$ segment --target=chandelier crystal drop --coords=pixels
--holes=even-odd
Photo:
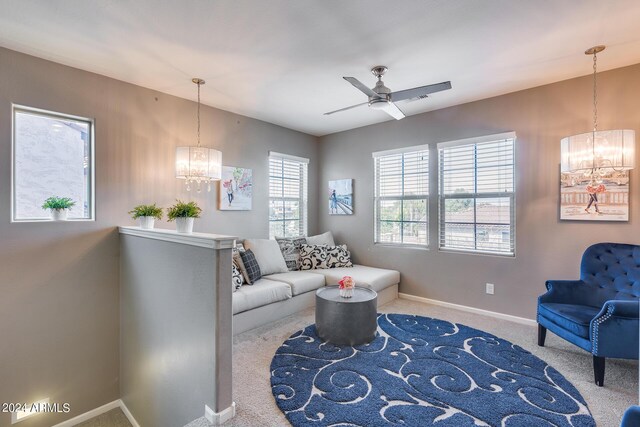
[[[216,149],[200,146],[200,91],[201,85],[205,84],[205,81],[199,78],[195,78],[191,81],[196,84],[198,88],[197,117],[197,145],[177,147],[176,152],[176,178],[185,180],[186,188],[189,192],[194,185],[199,193],[201,190],[202,186],[206,185],[209,192],[211,189],[211,181],[221,180],[222,158],[222,153]]]

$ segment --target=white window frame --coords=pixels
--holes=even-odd
[[[438,197],[439,227],[438,242],[440,251],[509,257],[515,257],[516,249],[516,178],[515,174],[516,152],[516,132],[503,133],[440,143],[437,145],[438,151]],[[444,194],[443,159],[443,150],[451,147],[475,145],[491,142],[498,142],[503,140],[512,140],[513,154],[512,173],[513,191],[507,192],[477,193],[479,192],[468,193]],[[474,229],[474,245],[476,249],[459,248],[446,245],[445,237],[445,201],[452,199],[472,199],[476,200],[486,198],[506,198],[510,198],[510,252],[493,251],[484,249],[477,249],[477,234],[476,230],[478,225],[504,225],[506,224],[478,223],[475,219],[475,210],[473,223]],[[474,169],[474,187],[477,187],[477,165]]]
[[[300,208],[300,216],[298,219],[301,236],[306,236],[308,228],[308,169],[309,159],[301,157],[270,151],[268,160],[269,188],[269,193],[268,202],[270,207],[272,201],[282,201],[283,203],[287,201],[298,201]],[[279,161],[287,161],[299,163],[301,169],[300,178],[300,190],[299,197],[294,198],[288,197],[271,197],[270,191],[271,181],[271,164],[272,160]],[[283,232],[286,221],[290,221],[285,218],[275,221],[270,219],[270,208],[269,210],[268,225],[270,238],[281,237],[285,236],[276,235],[272,234],[271,224],[274,222],[283,222]],[[282,178],[284,186],[284,171],[283,173],[275,178]]]
[[[95,123],[94,119],[36,108],[18,104],[12,104],[11,155],[11,195],[10,199],[11,217],[11,223],[40,222],[51,222],[51,219],[41,218],[30,218],[16,219],[15,187],[16,181],[15,177],[16,171],[15,157],[16,149],[16,113],[19,112],[47,117],[85,122],[89,125],[89,133],[90,137],[89,152],[90,172],[89,177],[90,181],[89,186],[89,218],[68,218],[69,222],[92,221],[96,221],[95,202],[96,195],[95,186]]]
[[[430,159],[429,144],[420,145],[376,152],[372,153],[374,164],[374,245],[410,248],[428,249],[430,242],[429,236],[430,228],[429,214],[430,198],[429,190],[430,180]],[[421,151],[426,151],[428,156],[426,178],[427,176],[427,193],[422,195],[410,195],[392,196],[384,197],[380,196],[380,183],[378,175],[379,159],[389,156],[403,154],[402,164],[404,168],[404,155]],[[426,243],[422,244],[410,243],[404,243],[402,236],[404,229],[403,225],[411,221],[400,220],[401,242],[388,242],[380,240],[380,202],[386,200],[400,200],[402,204],[406,200],[425,200],[426,206]],[[402,172],[403,186],[404,184],[404,170]]]

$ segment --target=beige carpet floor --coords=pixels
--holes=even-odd
[[[73,427],[132,427],[132,426],[120,408],[116,408],[82,423],[76,425]]]
[[[618,427],[623,413],[627,407],[638,402],[638,363],[634,361],[608,360],[606,368],[605,387],[598,387],[593,383],[592,356],[548,332],[546,347],[541,348],[536,345],[537,335],[536,328],[480,315],[399,299],[379,308],[380,312],[413,314],[438,318],[462,324],[486,331],[512,342],[530,351],[554,367],[576,386],[586,400],[599,427]],[[234,340],[234,399],[237,405],[237,416],[223,426],[264,427],[289,426],[288,422],[276,405],[271,392],[269,368],[272,357],[279,346],[294,332],[314,322],[314,309],[309,309],[303,312],[239,335]],[[129,427],[130,425],[120,410],[116,409],[77,427]],[[208,427],[209,425],[203,417],[191,423],[186,427]]]
[[[607,360],[605,387],[597,387],[593,382],[592,356],[548,332],[546,348],[537,347],[537,332],[535,326],[528,326],[484,316],[406,300],[399,299],[379,308],[379,312],[413,314],[444,319],[486,331],[517,344],[530,351],[554,367],[576,386],[585,399],[599,427],[618,427],[623,413],[627,407],[638,402],[638,363],[634,361]],[[239,335],[234,339],[234,399],[237,405],[237,416],[225,424],[225,427],[238,426],[288,426],[288,422],[276,405],[270,389],[269,365],[276,349],[294,332],[314,322],[314,312],[312,308],[301,313]],[[207,425],[194,423],[193,427]]]

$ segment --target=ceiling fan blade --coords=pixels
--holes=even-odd
[[[329,115],[340,112],[352,109],[361,106],[369,104],[367,103],[369,102],[365,102],[363,103],[362,103],[350,106],[340,109],[324,113],[324,115]]]
[[[416,98],[421,98],[425,97],[429,94],[445,90],[451,89],[451,82],[447,81],[436,84],[429,85],[395,92],[391,93],[391,99],[393,102]]]
[[[397,120],[399,120],[406,117],[404,113],[393,103],[392,102],[388,102],[381,110],[385,112]]]
[[[359,90],[365,94],[370,97],[379,98],[380,96],[375,92],[371,89],[366,86],[361,82],[357,79],[353,77],[343,77],[343,80],[344,79],[350,83]]]

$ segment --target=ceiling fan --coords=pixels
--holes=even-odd
[[[394,102],[403,101],[408,102],[426,98],[429,94],[445,90],[451,89],[451,85],[450,81],[393,92],[389,88],[385,86],[382,77],[388,69],[386,66],[376,66],[371,69],[372,74],[378,78],[375,87],[370,89],[357,79],[353,77],[342,77],[370,98],[367,102],[362,103],[325,113],[323,115],[330,115],[335,113],[344,111],[368,104],[370,108],[383,111],[399,121],[406,116],[398,107]]]

